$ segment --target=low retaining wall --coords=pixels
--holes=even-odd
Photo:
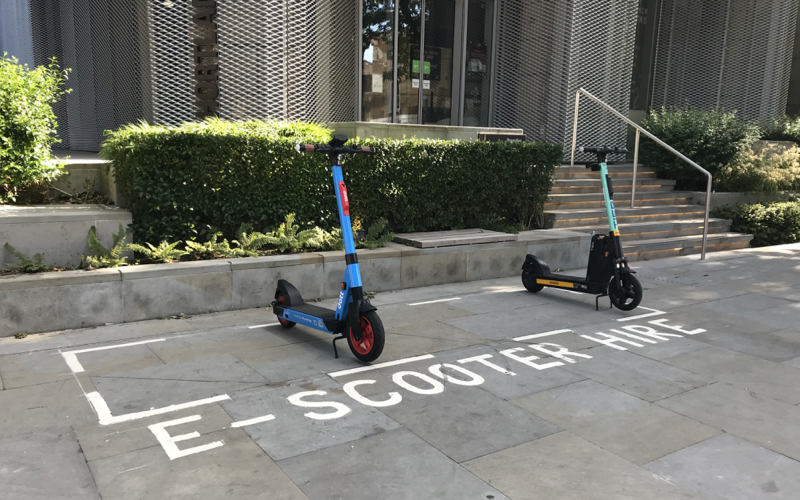
[[[794,197],[797,197],[799,193],[787,192],[758,192],[750,193],[728,192],[712,192],[711,207],[712,210],[726,205],[733,205],[742,203],[747,204],[782,202],[788,201]],[[707,192],[693,192],[693,204],[697,204],[705,206]]]
[[[168,317],[179,313],[197,314],[267,306],[273,300],[277,279],[287,279],[297,287],[306,299],[331,298],[337,295],[345,267],[344,256],[340,251],[263,257],[134,266],[90,271],[76,271],[0,277],[0,336],[10,336],[21,332],[34,333]],[[583,267],[589,251],[590,235],[577,232],[542,230],[520,233],[519,241],[427,249],[419,249],[392,243],[382,249],[358,251],[365,291],[380,292],[408,288],[519,275],[526,253],[532,253],[547,261],[553,270]]]
[[[29,257],[36,253],[43,253],[46,264],[57,267],[79,266],[82,255],[90,254],[88,243],[88,233],[92,225],[96,227],[99,240],[107,247],[111,246],[113,232],[117,234],[120,222],[126,228],[132,221],[130,212],[116,207],[101,205],[55,205],[33,206],[14,206],[2,205],[0,209],[0,269],[8,269],[6,262],[17,263],[15,259],[1,248],[7,243]]]

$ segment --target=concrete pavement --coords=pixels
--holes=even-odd
[[[631,313],[609,308],[606,299],[595,312],[594,297],[555,290],[527,293],[517,277],[380,293],[374,300],[387,331],[386,350],[375,365],[364,366],[340,343],[340,359],[334,359],[329,336],[300,327],[285,331],[264,308],[166,320],[147,321],[0,340],[0,490],[4,499],[53,498],[95,498],[436,499],[800,499],[800,244],[710,254],[706,262],[690,256],[634,264],[645,289],[643,305]]]

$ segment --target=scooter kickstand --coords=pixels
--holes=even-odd
[[[335,356],[335,358],[338,359],[338,353],[336,345],[336,341],[339,340],[346,339],[347,337],[343,335],[340,336],[335,338],[332,340]]]

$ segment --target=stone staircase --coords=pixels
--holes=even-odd
[[[609,173],[613,182],[615,207],[625,255],[632,261],[701,253],[705,206],[693,203],[693,193],[674,190],[675,180],[657,179],[656,172],[641,165],[637,171],[636,190],[636,208],[630,209],[633,163],[609,165]],[[583,165],[570,166],[562,165],[557,171],[555,183],[545,207],[545,227],[591,233],[608,233],[608,226],[599,172],[592,172]],[[753,235],[730,233],[731,220],[710,218],[707,246],[707,252],[747,248]]]

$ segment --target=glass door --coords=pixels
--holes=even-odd
[[[456,44],[456,31],[455,26],[456,0],[428,0],[424,2],[425,16],[423,25],[424,43],[421,48],[423,64],[422,71],[421,106],[421,124],[448,125],[453,124],[451,119],[452,105],[454,92],[453,77],[454,48]]]
[[[419,59],[420,43],[422,32],[422,0],[398,0],[397,25],[397,43],[396,103],[394,123],[419,124],[420,68]]]

